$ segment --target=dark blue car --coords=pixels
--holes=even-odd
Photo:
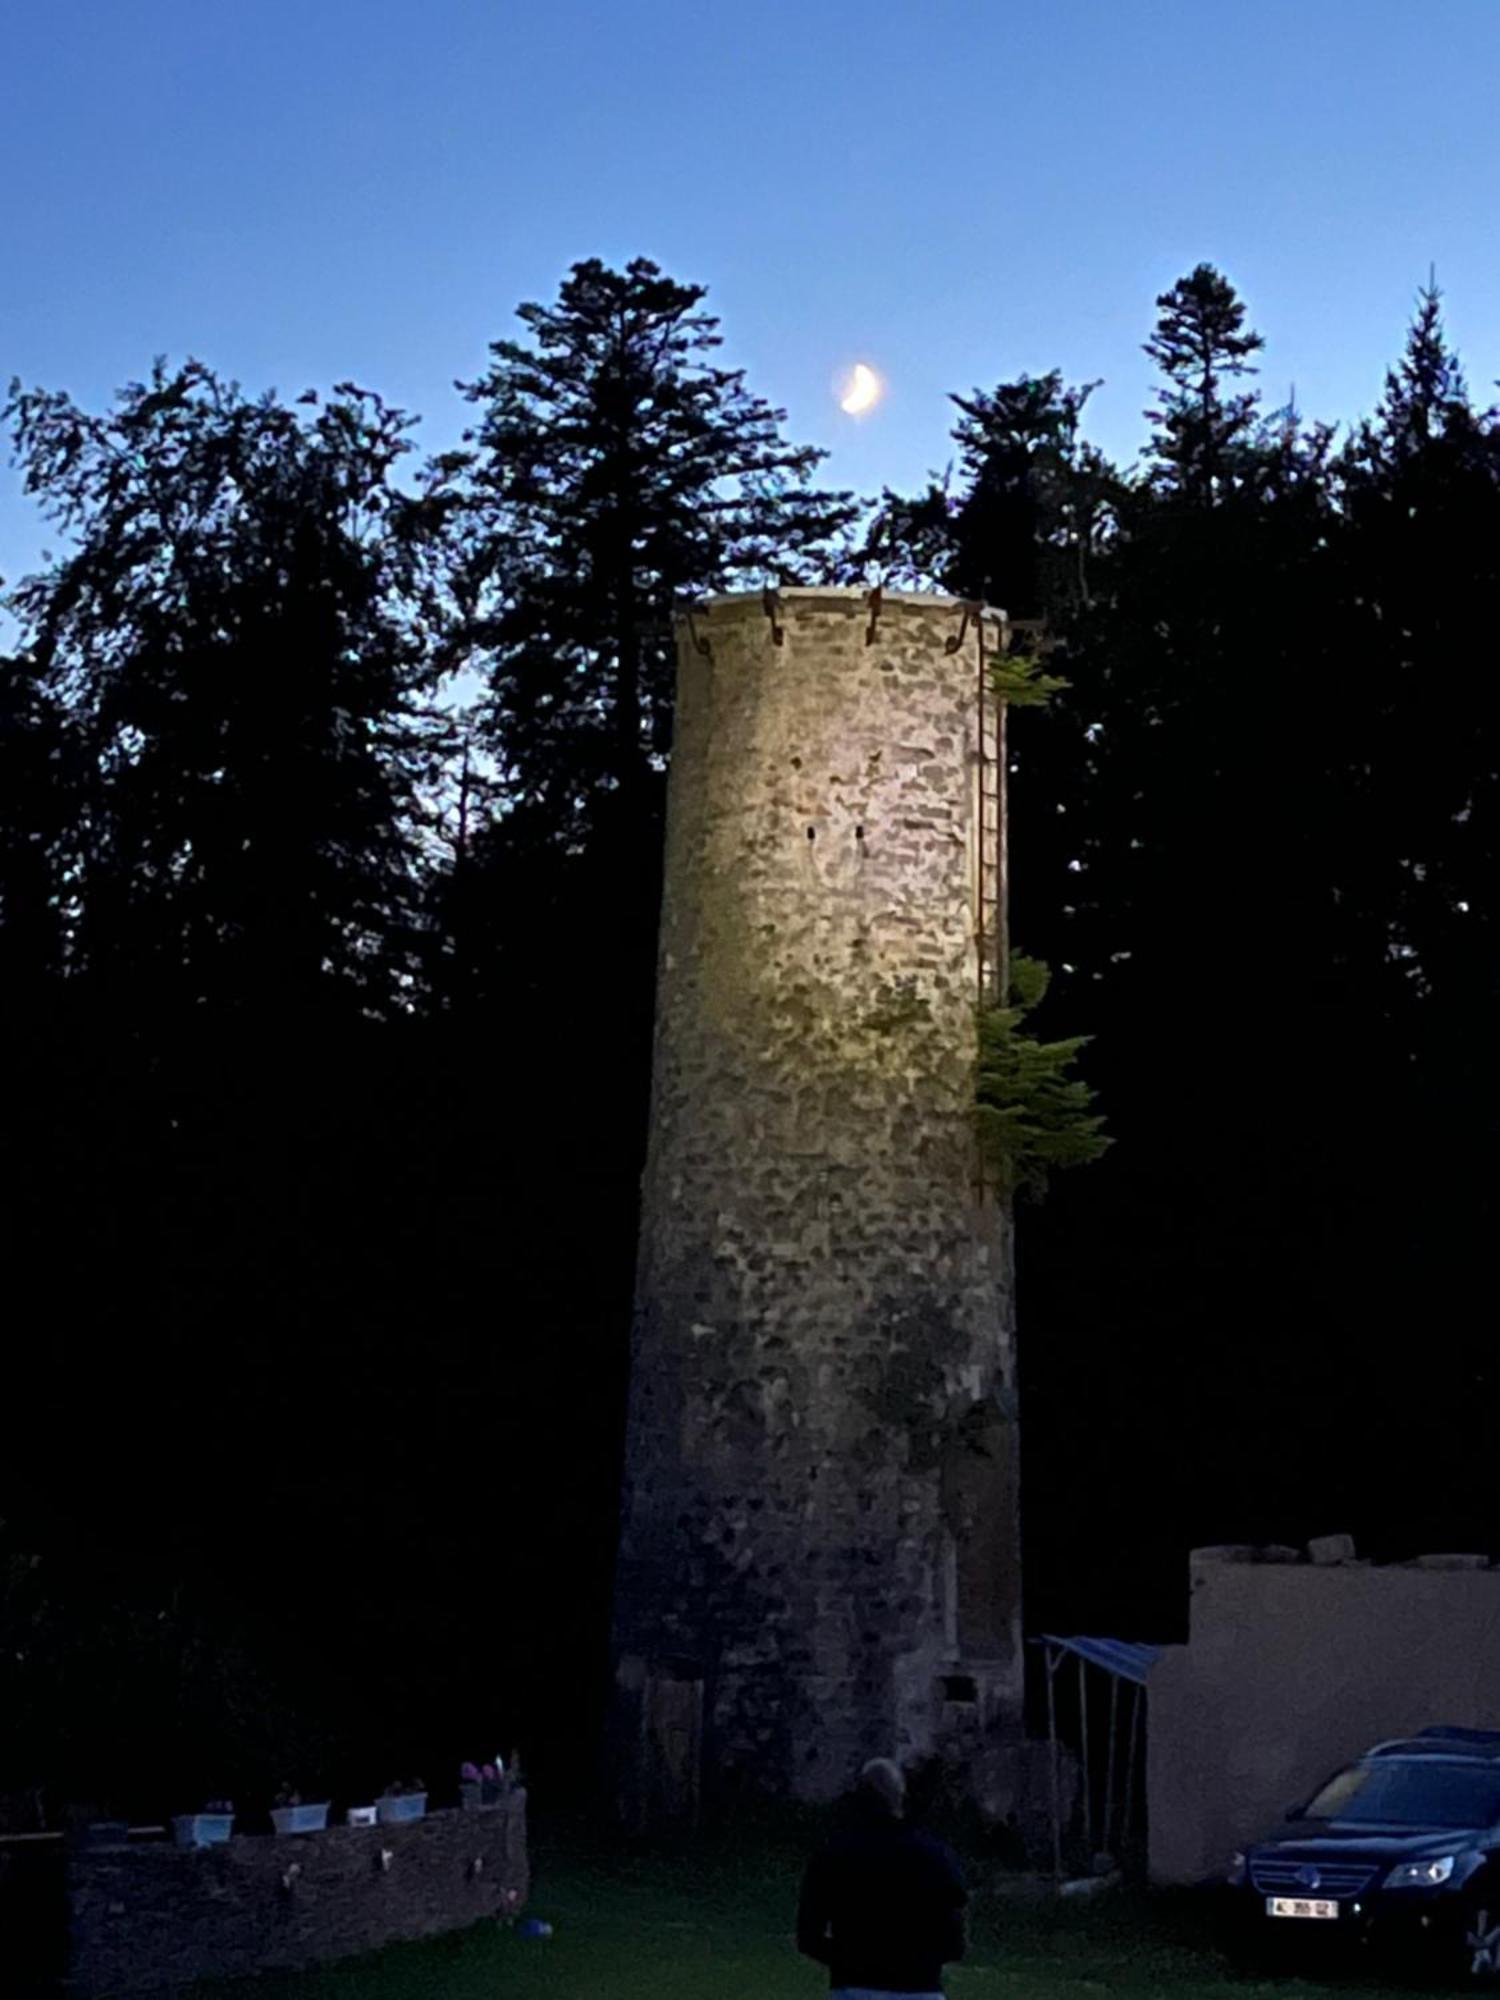
[[[1427,1959],[1438,1976],[1500,1986],[1500,1732],[1439,1727],[1378,1745],[1325,1782],[1307,1802],[1289,1812],[1285,1825],[1233,1858],[1228,1884],[1237,1938],[1285,1961],[1305,1960],[1321,1949],[1354,1947],[1379,1957]]]

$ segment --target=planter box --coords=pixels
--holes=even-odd
[[[321,1831],[326,1828],[330,1803],[324,1802],[319,1804],[307,1804],[273,1809],[271,1817],[276,1835],[289,1835]]]
[[[229,1814],[196,1814],[178,1816],[173,1819],[174,1838],[178,1847],[201,1847],[225,1843],[230,1839],[235,1817]]]
[[[401,1824],[422,1819],[426,1812],[427,1793],[416,1793],[383,1798],[378,1801],[378,1819],[380,1824]]]

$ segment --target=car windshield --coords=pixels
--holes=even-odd
[[[1488,1827],[1500,1820],[1500,1770],[1465,1765],[1393,1760],[1365,1763],[1348,1768],[1329,1781],[1305,1807],[1302,1818],[1429,1827]]]

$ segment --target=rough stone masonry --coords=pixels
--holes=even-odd
[[[974,619],[949,598],[796,589],[713,599],[680,625],[676,736],[670,777],[649,1150],[644,1176],[615,1632],[623,1795],[671,1802],[671,1761],[688,1757],[708,1790],[740,1782],[812,1802],[838,1794],[867,1755],[976,1757],[1020,1733],[1021,1657],[1011,1256],[1005,1212],[978,1184],[973,1108],[980,945],[982,711]],[[983,642],[992,657],[1004,638],[1001,614],[983,613]],[[670,1685],[693,1690],[687,1702],[659,1699]]]

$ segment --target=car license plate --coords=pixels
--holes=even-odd
[[[1267,1901],[1268,1915],[1275,1918],[1336,1919],[1338,1915],[1338,1905],[1335,1900],[1279,1896],[1268,1896]]]

